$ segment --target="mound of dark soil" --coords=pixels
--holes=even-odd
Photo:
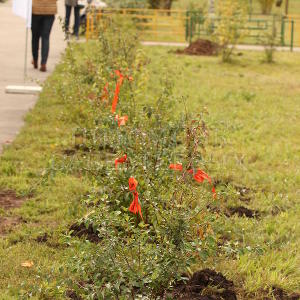
[[[239,206],[235,207],[231,207],[227,208],[227,210],[226,215],[230,217],[231,216],[235,215],[235,214],[239,216],[240,217],[255,218],[259,218],[260,216],[260,212],[256,210],[252,210],[242,206]]]
[[[173,299],[182,300],[225,300],[237,300],[236,294],[234,290],[234,286],[233,282],[228,280],[221,274],[209,269],[205,269],[194,273],[192,277],[186,284],[182,284],[176,287],[172,293],[167,295],[166,300],[168,296]]]
[[[49,237],[48,233],[46,233],[39,235],[35,240],[36,242],[41,243],[46,243],[48,241]]]
[[[212,41],[202,39],[198,39],[198,40],[192,43],[186,48],[183,50],[179,50],[179,49],[175,52],[178,54],[195,55],[212,56],[216,55],[220,47],[216,43],[210,42]]]
[[[7,210],[21,207],[23,203],[26,199],[24,198],[17,197],[15,191],[7,190],[9,191],[0,191],[0,208]]]
[[[74,223],[76,224],[71,225],[69,229],[71,232],[72,230],[71,236],[79,237],[80,238],[84,238],[89,241],[95,243],[99,243],[101,240],[98,235],[90,224],[87,228],[84,223],[77,224],[79,223]]]
[[[272,293],[273,297],[271,298],[267,297],[263,299],[265,300],[269,300],[273,299],[280,300],[299,300],[300,298],[300,294],[295,294],[297,293],[291,294],[289,295],[287,292],[280,288],[275,286],[273,286],[272,289]]]

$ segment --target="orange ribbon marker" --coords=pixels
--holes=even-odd
[[[207,180],[211,185],[212,183],[212,181],[210,176],[200,169],[198,169],[196,173],[193,175],[195,176],[193,176],[196,181],[201,183],[205,180]]]
[[[133,81],[133,77],[129,76],[124,76],[121,72],[120,70],[115,70],[115,74],[120,78],[117,81],[116,87],[115,89],[114,96],[112,104],[112,113],[115,113],[117,105],[119,99],[120,89],[123,84],[125,78],[130,81]]]
[[[130,177],[129,180],[129,190],[132,191],[136,191],[136,189],[138,184],[137,180],[133,177]]]
[[[120,118],[118,114],[117,116],[116,114],[115,119],[118,123],[119,128],[121,126],[125,126],[127,121],[128,121],[128,116],[126,115],[121,117]]]
[[[138,193],[136,189],[138,184],[137,180],[133,177],[130,177],[129,180],[129,189],[132,193],[134,198],[131,204],[130,205],[129,210],[131,213],[138,214],[141,216],[141,217],[143,221],[143,218],[141,210],[141,206],[139,203],[138,197]]]
[[[188,172],[188,173],[193,175],[194,180],[200,183],[201,183],[205,180],[207,180],[212,186],[212,180],[210,176],[206,173],[200,169],[198,169],[196,173],[191,169],[190,169],[186,171]],[[169,167],[169,169],[183,171],[183,167],[182,164],[170,164]],[[214,185],[212,188],[213,198],[216,198],[216,191]]]
[[[183,171],[183,167],[182,164],[170,164],[169,169],[178,170],[179,171]]]
[[[125,156],[116,159],[115,162],[115,168],[117,169],[118,164],[123,163],[125,163],[127,160],[127,154],[123,155]]]
[[[115,74],[120,77],[118,78],[116,86],[114,96],[112,104],[112,113],[115,113],[119,97],[120,89],[122,85],[124,80],[124,76],[119,70],[115,70]]]

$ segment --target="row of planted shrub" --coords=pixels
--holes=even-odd
[[[160,297],[187,273],[191,271],[194,264],[210,255],[214,249],[214,240],[211,223],[215,217],[206,212],[207,202],[216,201],[217,196],[210,177],[204,169],[204,160],[202,155],[207,133],[205,125],[199,116],[194,117],[186,111],[182,114],[175,111],[175,102],[179,101],[173,93],[172,83],[167,77],[155,99],[148,99],[146,92],[147,80],[150,75],[147,70],[148,59],[138,45],[138,41],[133,29],[128,25],[112,21],[111,27],[100,30],[99,40],[86,45],[70,46],[66,53],[64,67],[65,77],[58,90],[58,94],[72,109],[72,114],[67,117],[78,125],[75,134],[75,156],[66,158],[59,170],[82,176],[93,183],[93,188],[83,201],[89,208],[89,213],[77,222],[93,230],[98,235],[97,243],[92,243],[84,239],[75,238],[71,232],[67,242],[75,247],[74,256],[64,267],[73,272],[73,276],[56,284],[64,287],[63,291],[85,299],[155,299]]]

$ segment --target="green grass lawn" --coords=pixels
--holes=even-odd
[[[157,86],[160,75],[159,68],[174,66],[170,76],[174,76],[177,93],[187,96],[189,109],[194,112],[200,112],[206,108],[209,113],[207,118],[211,132],[209,146],[207,151],[210,168],[219,180],[250,188],[253,192],[250,201],[246,206],[262,211],[262,217],[258,220],[235,218],[224,221],[224,227],[221,231],[231,240],[230,245],[237,248],[243,245],[251,247],[252,251],[243,255],[237,260],[222,256],[212,264],[250,292],[253,292],[272,284],[281,286],[289,290],[299,290],[300,274],[299,270],[300,254],[298,250],[300,237],[299,218],[300,208],[299,199],[300,175],[299,171],[300,159],[300,132],[299,128],[300,102],[298,76],[300,69],[299,54],[276,53],[277,63],[269,65],[262,63],[263,53],[243,52],[241,57],[237,58],[234,64],[220,64],[219,59],[208,57],[190,57],[174,55],[164,48],[150,48],[146,50],[153,58],[151,66],[153,74],[151,86]],[[224,199],[226,203],[244,204],[233,196],[232,199]],[[177,110],[182,110],[180,103]]]
[[[194,268],[212,267],[224,274],[236,284],[240,299],[261,299],[274,284],[290,292],[300,292],[300,259],[299,246],[300,238],[299,215],[300,175],[299,171],[300,159],[300,55],[295,53],[276,53],[276,64],[262,64],[263,53],[243,52],[241,56],[236,57],[233,64],[221,64],[218,57],[191,57],[174,55],[172,48],[143,48],[150,59],[148,90],[145,101],[153,101],[161,87],[161,80],[166,76],[175,81],[175,93],[186,98],[188,109],[194,113],[206,111],[205,119],[210,131],[205,157],[207,168],[215,181],[219,182],[217,188],[220,207],[241,205],[260,211],[260,219],[220,216],[218,224],[214,230],[220,241],[219,255],[203,266],[199,264]],[[64,79],[65,67],[61,64],[47,82],[36,106],[26,117],[26,125],[11,146],[6,148],[0,159],[0,190],[16,190],[18,195],[28,199],[21,208],[9,211],[1,210],[1,219],[17,220],[18,225],[13,225],[0,237],[0,299],[18,299],[23,291],[29,291],[43,279],[43,291],[51,290],[53,278],[71,276],[58,269],[76,250],[65,243],[63,234],[76,219],[86,213],[81,203],[81,198],[93,186],[84,177],[57,173],[49,175],[52,180],[43,182],[46,167],[51,165],[53,155],[63,158],[63,151],[73,144],[72,136],[75,126],[73,107],[61,98],[62,91],[58,89],[58,82]],[[234,188],[236,185],[249,189],[248,200],[242,201]],[[30,268],[23,268],[20,263],[31,261],[35,264]],[[181,102],[177,104],[178,113],[184,109]],[[63,93],[69,93],[67,85]],[[53,293],[52,299],[58,299]],[[46,233],[47,240],[42,240]]]

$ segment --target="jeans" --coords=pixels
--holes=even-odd
[[[33,13],[32,18],[32,28],[31,26],[32,34],[32,53],[33,59],[36,63],[38,61],[39,49],[40,38],[42,42],[41,57],[42,55],[41,64],[46,64],[47,62],[49,51],[49,40],[52,27],[55,18],[54,15],[34,15]]]
[[[79,6],[75,6],[74,9],[74,24],[73,31],[76,37],[80,36],[79,35],[80,17],[80,8]],[[69,32],[69,28],[70,18],[71,14],[72,6],[66,5],[66,12],[65,25],[65,29],[67,33]]]

